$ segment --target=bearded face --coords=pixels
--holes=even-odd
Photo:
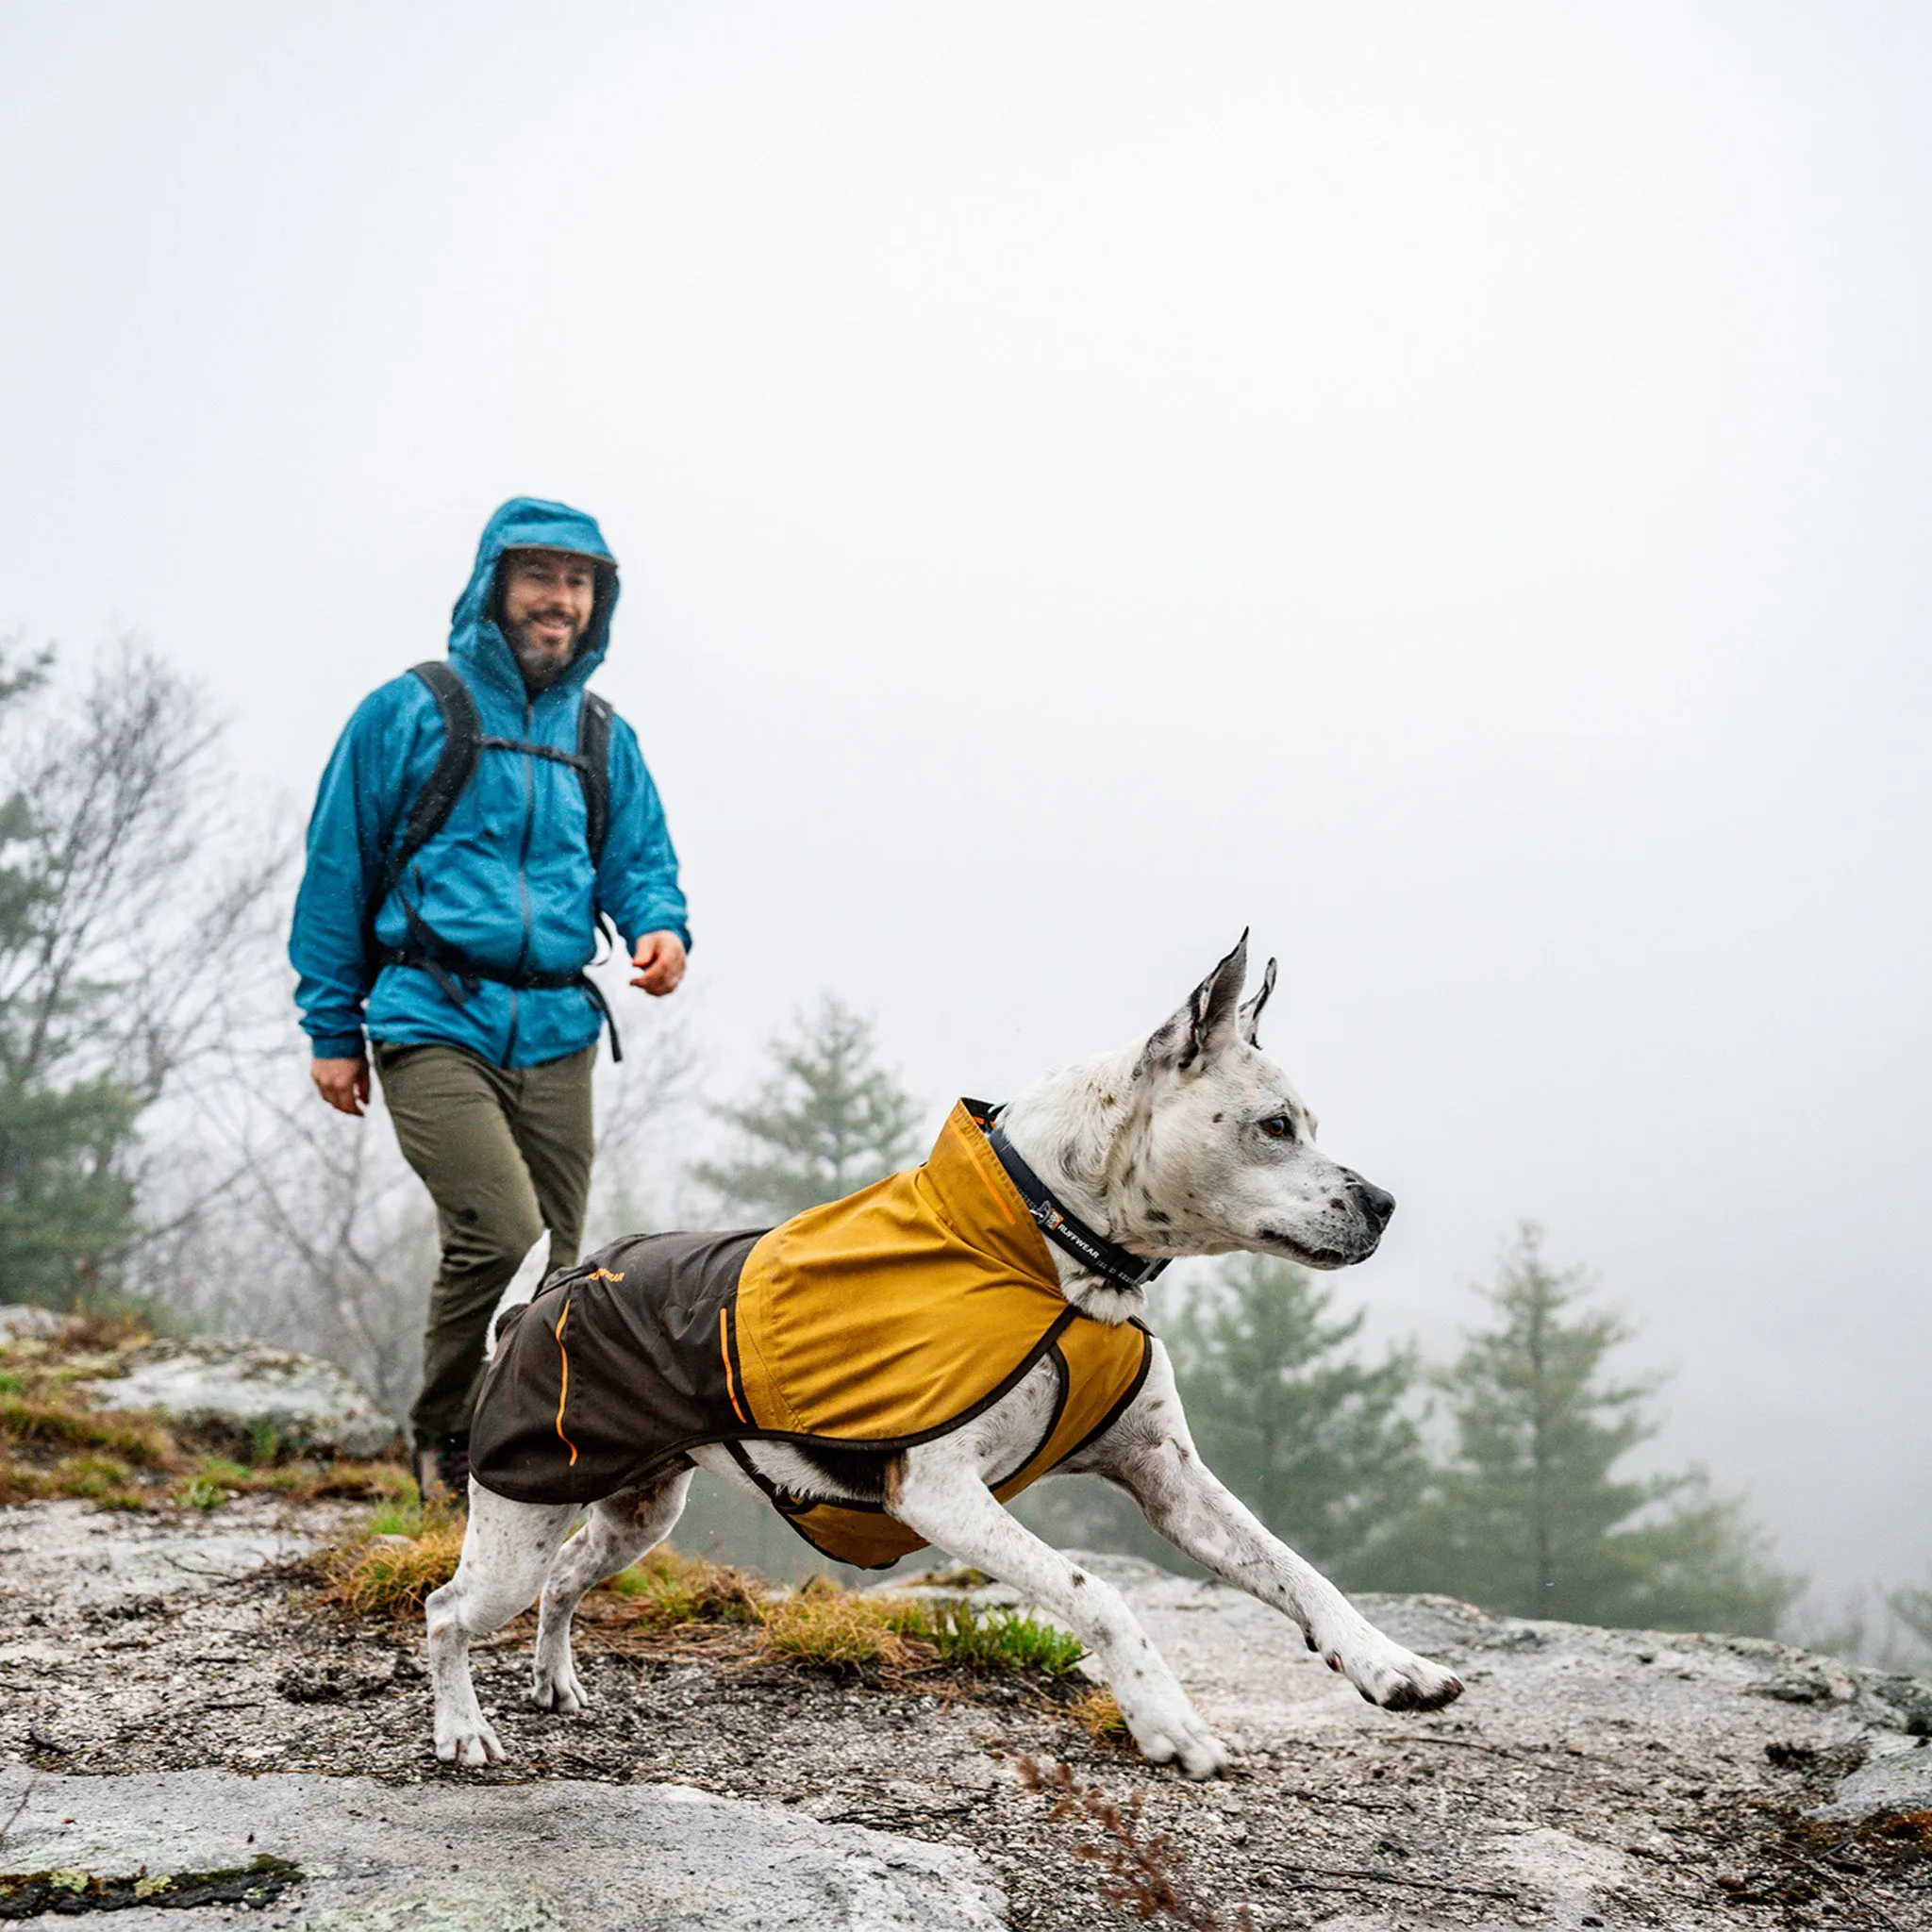
[[[547,688],[567,669],[590,624],[595,607],[596,573],[593,559],[575,552],[530,549],[507,552],[499,568],[499,621],[527,687],[532,692]]]

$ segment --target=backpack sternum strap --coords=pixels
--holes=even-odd
[[[613,712],[608,699],[585,691],[579,708],[576,748],[571,753],[539,742],[485,735],[475,701],[463,679],[443,660],[430,660],[411,670],[436,699],[443,727],[443,743],[429,778],[410,807],[402,841],[389,862],[383,889],[372,907],[372,916],[404,875],[412,858],[441,831],[474,774],[480,753],[487,749],[534,755],[575,768],[585,794],[586,841],[594,867],[600,864],[608,825],[608,759]]]

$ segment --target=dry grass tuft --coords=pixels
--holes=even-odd
[[[391,1462],[361,1463],[341,1461],[292,1465],[301,1474],[299,1481],[290,1486],[296,1500],[364,1500],[396,1503],[417,1499],[417,1481],[405,1466]]]
[[[828,1587],[821,1589],[808,1586],[797,1594],[765,1606],[758,1633],[759,1647],[766,1655],[800,1665],[837,1671],[902,1667],[912,1656],[892,1607],[862,1594]]]
[[[8,1507],[36,1500],[42,1493],[37,1472],[0,1454],[0,1507]]]
[[[402,1614],[420,1608],[426,1596],[455,1574],[460,1557],[465,1524],[461,1515],[434,1507],[418,1511],[419,1525],[413,1535],[378,1531],[361,1544],[342,1546],[325,1558],[327,1579],[323,1597],[358,1613]]]
[[[142,1345],[155,1339],[151,1324],[133,1313],[85,1312],[73,1315],[58,1332],[58,1339],[60,1347],[71,1354],[111,1351]]]
[[[95,1451],[36,1463],[0,1456],[0,1506],[11,1506],[44,1500],[67,1499],[89,1500],[108,1509],[152,1510],[161,1499],[160,1491],[142,1489],[131,1465],[119,1457]]]
[[[179,1466],[179,1451],[172,1434],[151,1418],[132,1413],[91,1410],[48,1397],[0,1393],[0,1443],[107,1451],[137,1467],[170,1470]]]
[[[983,1610],[966,1602],[851,1592],[823,1577],[810,1580],[796,1595],[768,1604],[762,1613],[761,1646],[767,1653],[805,1665],[841,1670],[938,1663],[974,1674],[1023,1674],[1058,1679],[1070,1673],[1085,1653],[1077,1639],[1018,1609]]]
[[[755,1624],[760,1615],[765,1587],[763,1580],[753,1573],[660,1546],[600,1587],[624,1598],[635,1623],[645,1629],[667,1630],[702,1623]]]
[[[298,1502],[325,1499],[359,1500],[414,1507],[419,1496],[415,1480],[406,1469],[396,1463],[322,1462],[308,1458],[271,1466],[246,1465],[225,1457],[205,1457],[175,1499],[186,1502],[190,1491],[198,1497],[188,1506],[209,1509],[238,1494],[275,1493]]]
[[[133,1469],[119,1457],[97,1452],[62,1458],[43,1479],[50,1494],[91,1500],[106,1509],[144,1510],[153,1507],[155,1498],[135,1484]]]
[[[1068,1715],[1083,1728],[1095,1744],[1109,1744],[1132,1749],[1132,1740],[1123,1713],[1112,1692],[1102,1688],[1078,1698],[1068,1708]]]

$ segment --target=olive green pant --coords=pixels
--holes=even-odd
[[[544,1229],[550,1230],[550,1266],[567,1266],[576,1260],[593,1158],[591,1080],[596,1046],[526,1069],[499,1068],[454,1046],[375,1044],[374,1052],[385,1099],[403,1154],[431,1193],[438,1214],[441,1261],[433,1285],[424,1345],[423,1386],[410,1416],[417,1448],[436,1448],[449,1436],[467,1433],[481,1380],[488,1324],[503,1291]]]

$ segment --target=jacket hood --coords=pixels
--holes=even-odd
[[[491,516],[480,540],[471,577],[453,610],[449,650],[451,659],[522,702],[525,691],[514,656],[495,618],[495,582],[498,564],[507,550],[525,548],[546,548],[579,553],[597,560],[596,596],[591,621],[569,667],[550,690],[584,684],[605,658],[618,589],[617,565],[593,518],[564,504],[520,496],[505,503]]]

